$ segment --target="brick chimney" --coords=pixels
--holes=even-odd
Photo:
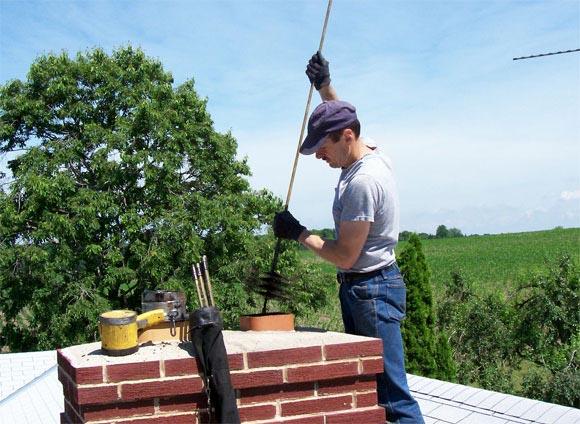
[[[375,374],[383,370],[381,340],[332,332],[252,332],[224,331],[223,335],[242,423],[332,424],[337,423],[385,423],[385,410],[377,405]],[[101,423],[156,424],[202,423],[207,421],[207,405],[198,366],[191,343],[172,341],[143,344],[137,353],[123,357],[104,356],[100,350],[100,342],[74,346],[58,351],[58,376],[63,386],[65,402],[61,423]]]

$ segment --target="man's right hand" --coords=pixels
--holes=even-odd
[[[273,228],[274,233],[276,237],[285,239],[294,240],[298,241],[300,235],[306,228],[288,211],[286,210],[276,214],[274,219]]]
[[[331,81],[330,77],[329,66],[329,62],[325,60],[320,51],[317,51],[312,57],[309,61],[306,69],[306,73],[311,83],[313,83],[316,89],[318,90],[329,85]]]

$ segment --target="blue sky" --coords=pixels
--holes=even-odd
[[[401,200],[401,229],[434,233],[438,224],[459,228],[465,233],[498,233],[580,226],[580,52],[513,62],[512,57],[580,48],[580,3],[576,1],[414,1],[334,0],[324,48],[338,96],[356,105],[364,134],[375,140],[394,160]],[[285,200],[309,85],[304,72],[307,59],[317,49],[327,0],[283,1],[33,1],[0,0],[0,84],[14,78],[23,79],[32,61],[40,54],[65,50],[71,54],[97,46],[110,50],[128,44],[141,47],[148,55],[160,60],[178,84],[193,77],[199,95],[208,98],[208,107],[218,131],[232,131],[238,142],[239,157],[247,156],[253,175],[250,180],[255,189],[266,187]],[[311,156],[301,156],[289,209],[309,228],[332,227],[331,206],[337,172]]]

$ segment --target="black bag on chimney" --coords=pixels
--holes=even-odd
[[[240,424],[240,419],[237,407],[235,392],[231,383],[228,359],[222,335],[223,323],[218,309],[214,307],[202,307],[190,313],[190,337],[202,368],[205,391],[208,399],[209,423]]]

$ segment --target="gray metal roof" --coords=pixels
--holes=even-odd
[[[60,413],[62,412],[64,403],[62,386],[58,379],[57,375],[56,354],[54,364],[38,376],[34,378],[26,384],[0,400],[0,424],[60,424]]]
[[[549,424],[580,424],[580,410],[540,401],[510,395],[408,374],[408,380],[411,391],[420,405],[426,424],[509,424],[513,423],[526,424],[530,423]]]
[[[426,424],[529,424],[533,423],[546,424],[580,424],[580,410],[539,401],[408,374],[409,385],[422,410]],[[57,377],[56,351],[50,351],[0,355],[0,424],[14,424],[59,423],[63,405],[62,387]]]
[[[19,388],[25,385],[51,367],[56,363],[56,351],[44,351],[42,352],[12,353],[0,354],[0,401]]]

